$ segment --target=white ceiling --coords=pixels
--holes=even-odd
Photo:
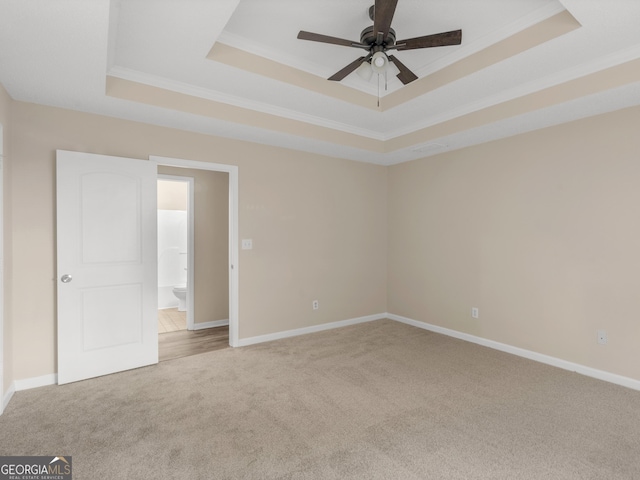
[[[640,53],[640,0],[399,0],[392,25],[400,39],[462,28],[463,45],[394,53],[422,79],[566,10],[580,23],[581,27],[387,109],[368,108],[286,81],[206,58],[216,42],[325,79],[362,54],[362,50],[295,39],[300,29],[359,41],[360,31],[371,23],[366,12],[374,0],[19,0],[0,0],[0,80],[13,99],[106,115],[204,133],[387,165],[422,157],[640,103],[640,76],[544,106],[487,121],[440,134],[418,135],[400,147],[370,149],[336,140],[343,132],[383,145],[410,133],[443,125],[484,109],[639,59]],[[107,76],[240,108],[244,112],[260,112],[273,118],[291,120],[298,128],[275,128],[221,115],[204,115],[105,94]],[[385,98],[407,87],[391,76],[386,90],[353,74],[340,82],[354,94]],[[325,135],[306,134],[318,126],[327,129]]]

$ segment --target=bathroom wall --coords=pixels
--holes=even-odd
[[[194,177],[194,254],[195,258],[194,275],[195,279],[194,296],[194,324],[222,320],[228,320],[229,316],[228,227],[229,192],[228,187],[229,178],[227,173],[160,166],[158,170],[160,174]]]
[[[178,307],[178,300],[173,293],[174,285],[187,284],[188,244],[188,221],[187,214],[188,192],[188,183],[168,180],[158,180],[158,309]]]

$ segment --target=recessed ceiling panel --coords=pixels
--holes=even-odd
[[[373,24],[367,15],[373,0],[343,1],[335,0],[319,2],[310,0],[267,2],[260,0],[243,0],[233,14],[220,37],[219,41],[292,67],[326,78],[357,58],[363,51],[355,48],[299,40],[295,37],[302,30],[356,41],[360,40],[361,31]],[[485,1],[469,0],[399,0],[392,22],[398,40],[459,29],[463,29],[463,44],[459,46],[422,49],[393,53],[414,72],[425,74],[507,37],[564,9],[558,0],[489,0]],[[367,83],[353,73],[345,84],[377,95],[377,77]],[[400,80],[388,78],[387,94],[402,87]]]

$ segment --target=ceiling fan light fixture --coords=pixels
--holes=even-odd
[[[365,61],[356,69],[356,73],[362,78],[367,81],[368,81],[372,78],[373,74],[373,70],[369,62]]]
[[[387,69],[389,62],[387,55],[383,51],[379,51],[374,53],[371,59],[371,67],[373,71],[378,74],[383,74]]]

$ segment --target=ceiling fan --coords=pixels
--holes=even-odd
[[[390,62],[396,66],[399,72],[396,77],[405,85],[417,79],[416,75],[393,55],[387,55],[388,51],[395,50],[399,51],[461,44],[462,31],[458,30],[429,35],[396,41],[396,32],[391,28],[391,24],[398,0],[375,0],[375,4],[369,8],[369,16],[374,24],[364,29],[361,33],[359,42],[305,31],[300,31],[297,38],[312,41],[364,49],[369,52],[366,56],[362,56],[332,75],[328,80],[335,81],[340,81],[355,70],[362,72],[362,76],[370,78],[373,73],[381,74],[386,72]]]

